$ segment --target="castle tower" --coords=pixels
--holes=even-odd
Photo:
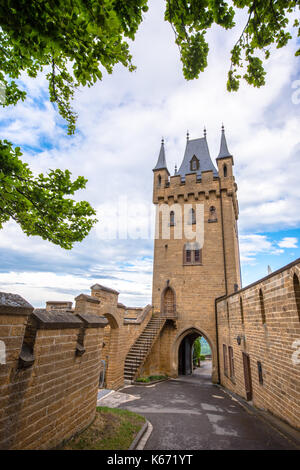
[[[221,143],[216,168],[211,159],[205,129],[204,137],[190,140],[188,134],[183,162],[174,176],[170,176],[166,163],[165,148],[162,140],[158,161],[154,169],[153,201],[157,209],[156,227],[157,231],[154,247],[153,292],[153,302],[154,312],[166,316],[168,320],[146,364],[146,368],[149,373],[165,373],[175,377],[178,373],[191,374],[191,353],[193,341],[200,335],[204,336],[210,345],[213,358],[213,382],[218,380],[218,371],[216,337],[215,299],[233,292],[241,287],[237,224],[238,215],[237,188],[233,174],[233,158],[228,149],[224,129],[222,125]],[[201,235],[194,239],[190,238],[196,230]]]

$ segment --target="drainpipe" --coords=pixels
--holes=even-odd
[[[221,186],[221,182],[219,177],[219,182],[220,200],[221,216],[222,236],[223,254],[224,274],[225,286],[225,290],[226,296],[228,295],[227,278],[226,262],[225,249],[224,227],[223,208],[222,197]]]
[[[219,177],[220,204],[221,212],[222,239],[223,251],[224,274],[225,286],[225,294],[217,298],[215,298],[215,314],[216,336],[217,358],[218,383],[219,385],[220,383],[220,363],[219,344],[218,325],[217,302],[222,299],[226,298],[228,294],[227,281],[226,263],[225,250],[224,227],[223,208],[222,200],[221,183],[220,178]]]

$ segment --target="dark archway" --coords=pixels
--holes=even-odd
[[[193,366],[193,348],[194,344],[197,339],[203,336],[196,332],[191,332],[183,338],[180,344],[178,351],[178,375],[189,375],[193,374],[194,367]],[[208,343],[207,344],[211,353],[211,349]],[[209,355],[211,359],[211,354]]]

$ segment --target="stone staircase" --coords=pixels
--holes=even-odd
[[[140,367],[144,362],[150,351],[155,341],[163,327],[166,321],[166,318],[162,318],[158,315],[153,315],[146,327],[141,334],[137,339],[129,351],[127,355],[125,360],[124,375],[124,380],[132,382],[135,378]]]

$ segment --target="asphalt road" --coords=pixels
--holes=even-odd
[[[191,376],[184,376],[154,385],[148,386],[130,386],[125,388],[124,393],[140,397],[119,405],[119,407],[144,415],[153,424],[153,431],[145,447],[149,450],[192,450],[213,449],[274,450],[295,449],[294,444],[273,428],[253,414],[246,410],[234,399],[229,396],[221,389],[211,383],[209,365],[208,363]]]

